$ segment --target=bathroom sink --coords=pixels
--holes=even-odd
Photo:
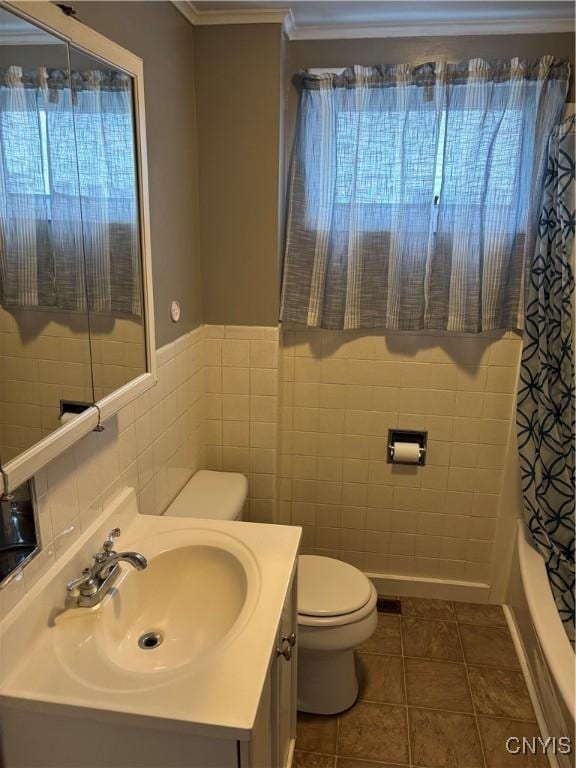
[[[188,670],[217,652],[240,630],[254,603],[258,578],[257,568],[248,549],[231,537],[220,532],[201,530],[195,532],[195,542],[173,548],[169,536],[134,544],[148,559],[148,568],[139,572],[127,568],[108,596],[96,607],[70,609],[56,617],[53,638],[54,648],[61,662],[73,675],[98,688],[114,689],[139,688],[163,683],[168,675],[176,673],[184,667]]]
[[[77,723],[96,730],[103,723],[116,722],[124,740],[126,728],[144,720],[160,730],[170,721],[170,740],[183,725],[199,735],[226,733],[226,738],[246,739],[256,720],[276,638],[295,567],[301,531],[295,527],[138,514],[136,493],[130,487],[119,492],[102,511],[101,515],[31,589],[6,620],[0,620],[0,717],[4,727],[7,717],[34,710],[43,724],[43,717],[64,718],[63,741],[73,732],[78,743]],[[121,527],[121,550],[143,554],[149,565],[141,572],[122,562],[122,574],[102,601],[93,607],[71,607],[66,604],[66,584],[87,566],[110,530]]]

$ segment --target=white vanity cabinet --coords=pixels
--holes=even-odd
[[[0,764],[5,768],[130,768],[289,768],[293,757],[296,723],[297,620],[296,605],[296,572],[295,568],[277,632],[276,643],[271,651],[269,668],[263,685],[257,717],[251,732],[236,734],[233,730],[205,728],[197,725],[192,729],[184,723],[171,723],[155,718],[136,718],[80,708],[75,713],[68,707],[45,707],[40,702],[4,701],[1,708],[2,758]]]
[[[296,722],[297,606],[297,561],[301,530],[288,526],[138,515],[134,490],[126,489],[103,513],[95,528],[83,534],[63,559],[55,563],[6,620],[0,620],[0,767],[10,768],[289,768],[293,755]],[[80,571],[107,530],[120,526],[127,551],[146,552],[148,567],[143,572],[128,571],[109,598],[91,609],[60,609],[67,578]],[[165,656],[139,650],[136,623],[144,613],[146,623],[164,636]],[[214,615],[225,621],[232,604],[240,611],[229,633],[197,650],[206,632],[214,631]],[[205,579],[182,580],[180,561],[184,551],[189,569],[204,556],[212,566]],[[173,645],[183,634],[190,634],[190,652],[187,644]],[[168,600],[153,599],[153,589],[165,590]]]
[[[297,629],[296,568],[284,606],[278,630],[276,644],[272,651],[269,670],[263,691],[257,718],[250,741],[240,743],[238,768],[287,768],[291,765],[296,733]]]

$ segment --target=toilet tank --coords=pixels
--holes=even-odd
[[[247,478],[239,473],[202,470],[195,474],[165,511],[164,516],[170,516],[226,520],[238,520],[242,518],[242,512],[247,496],[248,485]]]

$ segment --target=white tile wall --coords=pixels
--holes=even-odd
[[[158,351],[158,381],[155,387],[142,395],[105,423],[104,432],[92,432],[53,462],[34,478],[41,540],[41,551],[21,573],[0,589],[0,609],[3,615],[10,610],[50,564],[59,558],[100,512],[107,501],[122,486],[133,486],[137,491],[142,513],[160,514],[192,475],[204,465],[204,398],[203,329],[196,329]]]
[[[2,371],[0,394],[0,452],[5,463],[60,426],[60,400],[65,399],[89,402],[99,399],[146,370],[146,361],[143,327],[138,319],[114,318],[95,315],[90,318],[91,341],[89,340],[87,318],[84,314],[53,311],[32,312],[15,309],[8,311],[0,306],[0,367]]]
[[[205,326],[205,356],[206,420],[205,424],[206,444],[206,466],[211,469],[242,472],[249,478],[249,495],[246,515],[249,520],[261,522],[272,522],[276,519],[274,507],[278,427],[278,390],[279,336],[277,328],[246,326]]]
[[[430,334],[362,334],[307,330],[286,330],[281,345],[281,410],[279,447],[278,520],[304,526],[304,544],[306,551],[339,557],[369,572],[488,583],[506,447],[509,435],[521,340],[514,333],[498,337]],[[428,430],[427,464],[424,468],[386,464],[387,431],[392,427]]]
[[[103,433],[92,433],[35,477],[43,551],[0,592],[0,609],[9,610],[51,562],[65,551],[119,486],[134,485],[143,513],[160,514],[194,472],[203,467],[242,472],[249,477],[248,520],[303,525],[305,551],[339,557],[369,572],[488,583],[498,511],[506,446],[509,438],[520,346],[519,337],[456,337],[437,334],[364,334],[287,330],[281,339],[277,328],[234,326],[203,326],[158,351],[159,384],[108,422]],[[420,468],[386,464],[387,431],[391,427],[428,430],[427,466]]]

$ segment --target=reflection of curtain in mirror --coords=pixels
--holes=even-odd
[[[128,76],[117,71],[94,70],[72,73],[73,106],[77,148],[89,305],[96,312],[115,312],[141,314],[140,300],[138,217],[134,155],[131,82]]]
[[[74,311],[86,311],[85,284],[88,288],[88,309],[95,312],[141,315],[141,296],[137,201],[130,78],[120,73],[105,71],[72,73],[73,91],[71,95],[67,73],[57,70],[24,71],[19,66],[0,70],[0,275],[3,304],[8,307],[51,307]],[[86,261],[86,275],[84,270],[83,247]]]

